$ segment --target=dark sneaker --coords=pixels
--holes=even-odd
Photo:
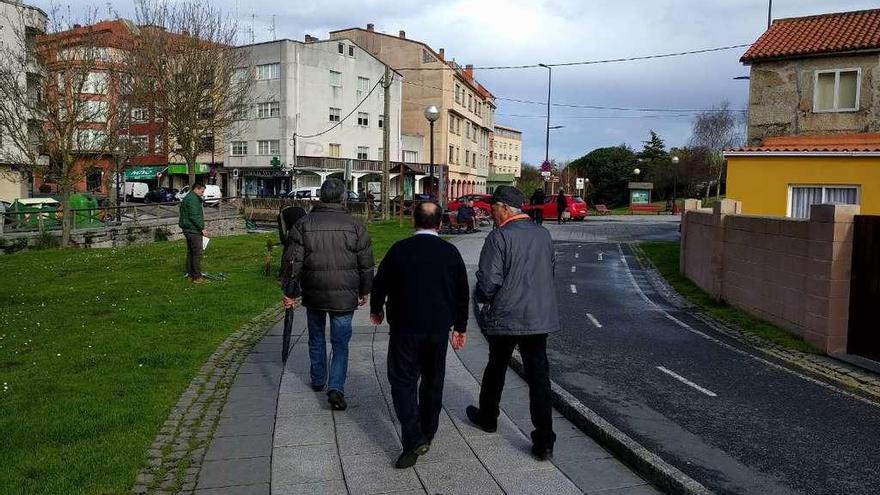
[[[332,410],[343,411],[347,409],[347,404],[344,398],[344,395],[338,391],[334,390],[330,390],[328,393],[328,401],[330,405]]]
[[[466,409],[466,414],[469,420],[476,426],[480,429],[486,432],[491,433],[495,433],[497,430],[497,424],[488,424],[481,419],[478,408],[474,406],[468,406]]]
[[[395,467],[399,469],[404,469],[409,468],[415,465],[419,456],[426,454],[430,448],[430,443],[424,443],[409,451],[406,451],[401,454],[395,464]]]
[[[533,455],[537,458],[542,461],[547,461],[553,458],[553,447],[540,447],[537,445],[533,445],[531,451]]]
[[[325,387],[325,385],[313,385],[315,384],[311,385],[312,389],[316,392],[320,392],[324,391]]]

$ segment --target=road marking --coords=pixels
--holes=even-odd
[[[575,253],[575,256],[574,256],[576,259],[579,258],[579,253]]]
[[[596,254],[598,254],[598,261],[603,261],[604,252],[600,251]]]
[[[717,397],[717,394],[709,390],[702,387],[662,366],[655,367],[660,371],[691,387],[711,397]]]
[[[597,328],[601,328],[603,327],[599,322],[592,314],[588,313],[586,315]]]
[[[573,294],[577,294],[577,289],[576,285],[572,284],[570,285],[570,289]]]
[[[576,272],[576,266],[573,265],[571,268],[571,272],[574,273]]]

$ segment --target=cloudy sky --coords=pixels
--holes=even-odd
[[[475,1],[323,0],[319,2],[215,0],[216,4],[240,20],[243,38],[253,24],[255,41],[271,40],[274,15],[275,37],[301,40],[306,33],[326,39],[328,31],[373,23],[379,31],[394,34],[403,29],[409,37],[446,50],[447,58],[476,66],[567,62],[649,55],[751,43],[767,28],[767,0],[482,0]],[[745,109],[749,82],[732,79],[749,73],[738,61],[745,48],[705,54],[645,61],[558,68],[553,70],[552,99],[557,103],[616,107],[689,110],[685,112],[648,112],[552,107],[551,125],[563,125],[562,129],[551,131],[550,156],[562,160],[576,158],[597,147],[627,143],[638,149],[652,128],[671,146],[687,144],[694,110],[710,108],[727,98],[734,108]],[[523,160],[535,164],[544,159],[545,106],[498,99],[497,122],[524,130]],[[476,77],[498,97],[545,102],[548,71],[539,69],[476,71]],[[772,17],[779,18],[877,7],[876,0],[775,0]],[[117,0],[106,5],[124,15],[131,15],[129,3]],[[78,0],[69,3],[73,13],[98,3],[92,1]],[[48,10],[50,2],[41,0],[33,4]]]

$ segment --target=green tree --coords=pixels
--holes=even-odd
[[[589,179],[593,191],[592,196],[592,203],[609,205],[609,207],[628,204],[628,193],[627,184],[631,180],[633,169],[638,166],[637,156],[629,146],[625,144],[612,147],[597,148],[586,155],[571,162],[569,166],[578,172],[578,176]]]
[[[642,171],[640,177],[653,183],[656,196],[662,199],[671,195],[675,178],[675,173],[670,154],[666,150],[664,142],[657,133],[651,129],[649,139],[643,142],[643,148],[638,157],[640,163],[639,167]]]
[[[539,169],[529,164],[523,163],[521,170],[521,175],[517,182],[517,187],[523,192],[526,197],[530,197],[535,190],[544,187],[544,182]]]

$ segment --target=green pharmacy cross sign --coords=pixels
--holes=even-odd
[[[280,168],[281,166],[281,162],[279,156],[275,156],[271,158],[270,163],[273,168]]]

